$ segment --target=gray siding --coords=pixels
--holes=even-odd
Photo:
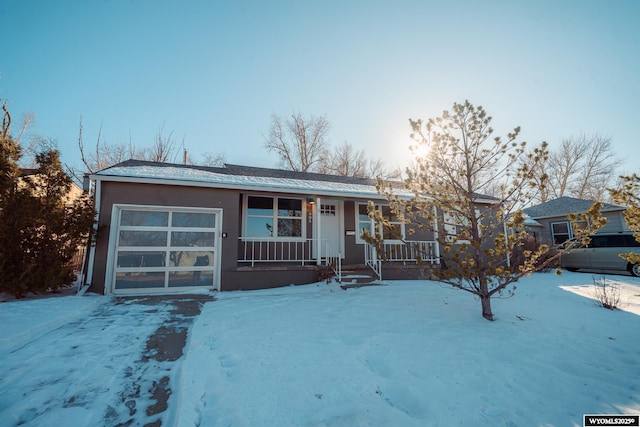
[[[606,233],[630,231],[624,219],[623,212],[621,211],[617,211],[613,212],[605,212],[601,214],[607,219],[607,222],[597,233]],[[536,218],[537,221],[543,225],[543,227],[536,227],[531,229],[541,234],[539,236],[542,241],[549,242],[552,240],[551,228],[551,224],[557,222],[563,222],[567,221],[567,215],[542,219]]]

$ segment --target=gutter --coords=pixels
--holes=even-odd
[[[245,191],[248,190],[261,192],[278,193],[299,194],[313,196],[321,195],[325,197],[350,197],[385,200],[384,195],[378,194],[374,189],[370,192],[347,191],[331,190],[323,190],[320,188],[309,188],[283,187],[271,185],[241,184],[221,183],[191,180],[177,180],[177,179],[138,177],[117,175],[93,175],[90,177],[98,183],[102,181],[113,182],[133,183],[163,185],[167,185],[210,188],[215,189],[225,189]],[[410,193],[409,197],[414,193]]]

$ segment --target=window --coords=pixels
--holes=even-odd
[[[357,204],[356,219],[357,232],[356,233],[356,243],[364,243],[361,237],[364,230],[368,231],[372,236],[375,231],[374,225],[374,221],[368,216],[368,204]]]
[[[555,244],[561,244],[572,238],[570,225],[568,221],[564,221],[560,222],[555,222],[551,223],[551,227],[552,239]]]
[[[625,242],[624,246],[627,247],[640,247],[640,242],[639,242],[635,239],[634,235],[626,235],[624,236]]]
[[[383,229],[382,236],[384,240],[400,240],[404,239],[404,224],[398,220],[397,216],[391,212],[390,206],[383,205],[377,208],[382,211],[382,217],[389,220],[389,225],[384,225]]]
[[[469,236],[470,227],[469,226],[469,221],[467,217],[449,213],[443,213],[443,228],[445,236],[445,241],[459,244],[470,243],[470,239],[462,237],[462,233],[466,232],[467,236]],[[480,223],[481,219],[481,214],[480,210],[476,209],[475,214],[478,219],[478,233],[481,233]]]
[[[384,240],[403,240],[405,237],[405,226],[391,211],[391,207],[387,205],[376,205],[376,209],[379,210],[384,218],[389,220],[391,226],[384,226],[381,233]],[[356,239],[356,243],[366,243],[361,237],[364,230],[367,230],[373,236],[378,229],[378,226],[373,219],[368,216],[368,204],[361,203],[357,204],[356,215],[356,224],[357,228]]]
[[[336,216],[336,205],[328,204],[322,204],[321,207],[320,211],[320,215],[325,216]]]
[[[284,198],[260,196],[246,196],[246,203],[244,237],[267,238],[303,237],[303,199]]]

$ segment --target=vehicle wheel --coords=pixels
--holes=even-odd
[[[579,270],[576,268],[565,268],[570,272],[576,272]]]
[[[630,265],[629,270],[629,271],[633,276],[640,277],[640,263],[636,263],[632,265]]]

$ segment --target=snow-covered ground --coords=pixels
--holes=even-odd
[[[158,372],[170,372],[171,392],[168,411],[149,416],[138,410],[131,425],[204,426],[581,426],[583,414],[605,413],[640,414],[640,279],[612,274],[605,279],[621,284],[621,311],[598,308],[592,298],[592,274],[564,272],[561,276],[541,272],[518,282],[515,298],[494,300],[495,323],[481,318],[480,303],[469,294],[430,281],[398,281],[343,291],[336,285],[317,284],[260,291],[222,293],[206,305],[191,328],[184,356],[171,366],[142,358],[146,337],[165,320],[170,307],[119,303],[101,296],[63,297],[1,303],[0,370],[0,426],[85,425],[118,425],[130,411],[125,395],[133,377],[146,377]]]

